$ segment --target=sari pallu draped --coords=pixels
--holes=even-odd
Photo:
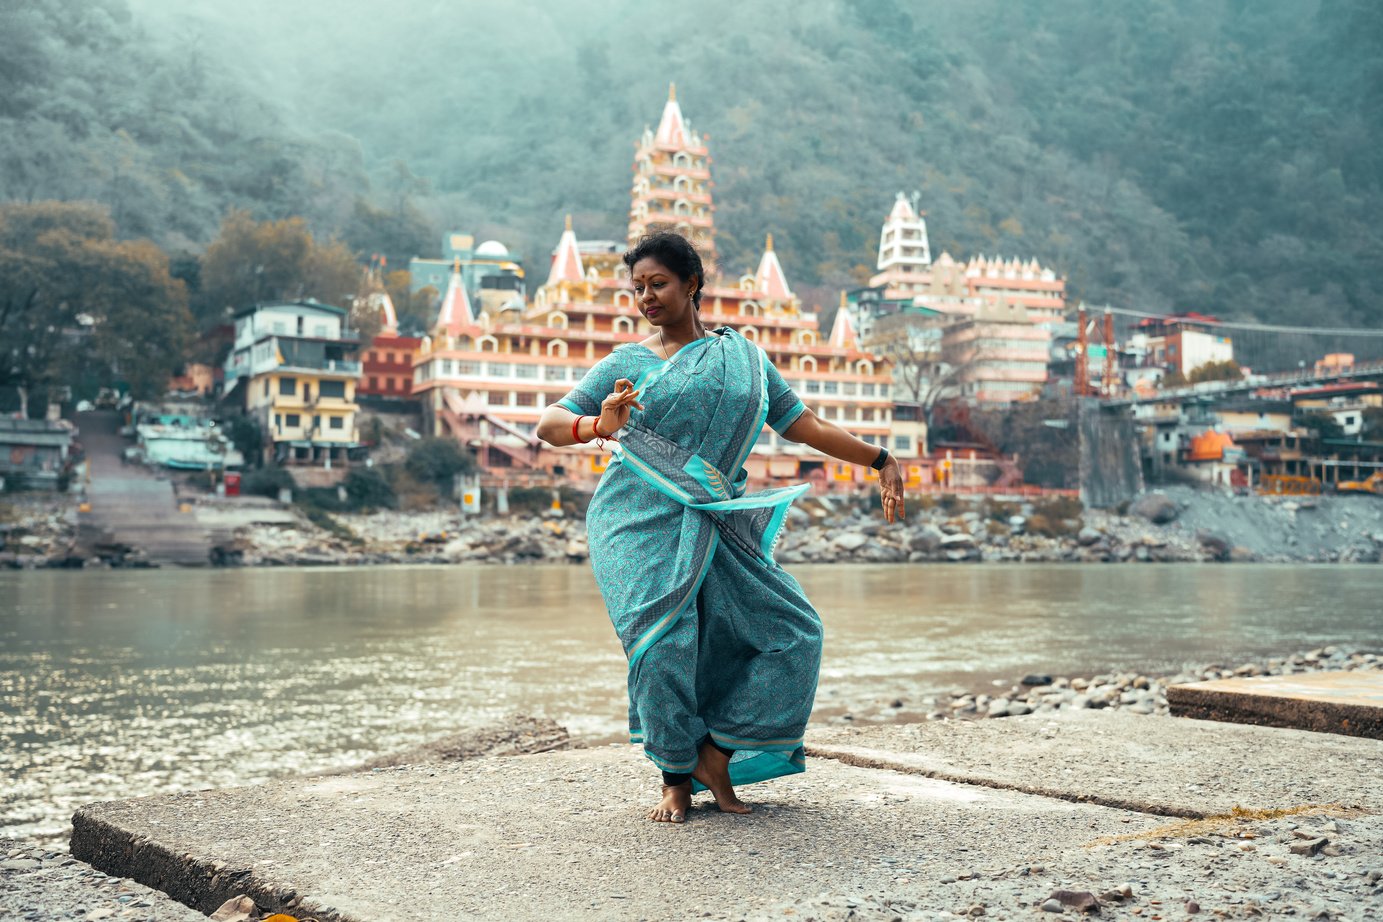
[[[804,409],[758,346],[729,330],[683,348],[666,362],[642,347],[630,347],[589,386],[598,391],[609,374],[634,379],[644,410],[632,413],[587,513],[590,556],[596,579],[629,661],[630,736],[662,770],[686,774],[696,766],[699,745],[706,736],[734,752],[730,765],[731,783],[744,784],[804,770],[802,738],[814,699],[821,653],[821,622],[796,581],[773,561],[772,548],[790,503],[808,488],[804,485],[747,494],[744,464],[766,421],[783,432]]]

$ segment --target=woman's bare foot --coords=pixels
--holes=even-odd
[[[646,816],[651,820],[657,822],[665,822],[680,823],[685,822],[687,812],[691,802],[692,786],[690,781],[677,785],[662,785],[663,799]]]
[[[749,814],[752,808],[737,797],[732,787],[728,771],[729,757],[714,746],[710,740],[706,740],[700,748],[698,764],[692,773],[694,778],[708,789],[713,795],[718,808],[723,812],[739,814]]]

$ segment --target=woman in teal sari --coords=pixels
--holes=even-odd
[[[879,469],[884,516],[891,522],[904,515],[900,469],[888,453],[815,416],[792,392],[762,349],[727,327],[709,332],[698,317],[705,270],[692,245],[679,235],[666,233],[646,237],[622,258],[629,267],[639,310],[657,332],[641,343],[623,345],[599,362],[569,394],[544,412],[536,434],[555,447],[610,438],[613,456],[586,513],[590,556],[598,586],[628,658],[630,737],[663,772],[663,798],[648,816],[656,821],[683,822],[694,790],[709,789],[722,812],[748,813],[733,787],[804,770],[803,734],[813,704],[821,653],[822,623],[796,581],[773,561],[773,546],[789,505],[807,485],[747,493],[744,464],[764,425],[841,460]]]

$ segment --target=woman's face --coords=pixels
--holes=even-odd
[[[634,264],[631,273],[636,304],[645,318],[654,326],[665,326],[685,321],[694,308],[691,296],[696,289],[696,279],[681,280],[676,274],[652,257],[645,257]]]

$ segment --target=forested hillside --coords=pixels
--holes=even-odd
[[[440,230],[454,227],[505,240],[541,267],[570,210],[583,237],[623,238],[633,140],[660,113],[669,81],[676,81],[685,114],[711,138],[723,262],[734,271],[752,265],[768,231],[796,284],[855,285],[871,270],[879,224],[897,191],[920,191],[937,251],[1033,256],[1068,276],[1074,297],[1152,310],[1193,309],[1281,322],[1377,325],[1383,318],[1383,237],[1373,216],[1383,211],[1383,7],[1365,0],[1157,0],[1114,6],[1094,0],[969,0],[965,3],[855,0],[551,3],[327,3],[323,0],[173,3],[168,0],[37,0],[0,9],[0,197],[87,198],[108,203],[120,234],[150,236],[178,254],[205,246],[231,206],[263,219],[302,215],[319,234],[336,234],[360,254],[383,250],[395,260],[435,248]]]

